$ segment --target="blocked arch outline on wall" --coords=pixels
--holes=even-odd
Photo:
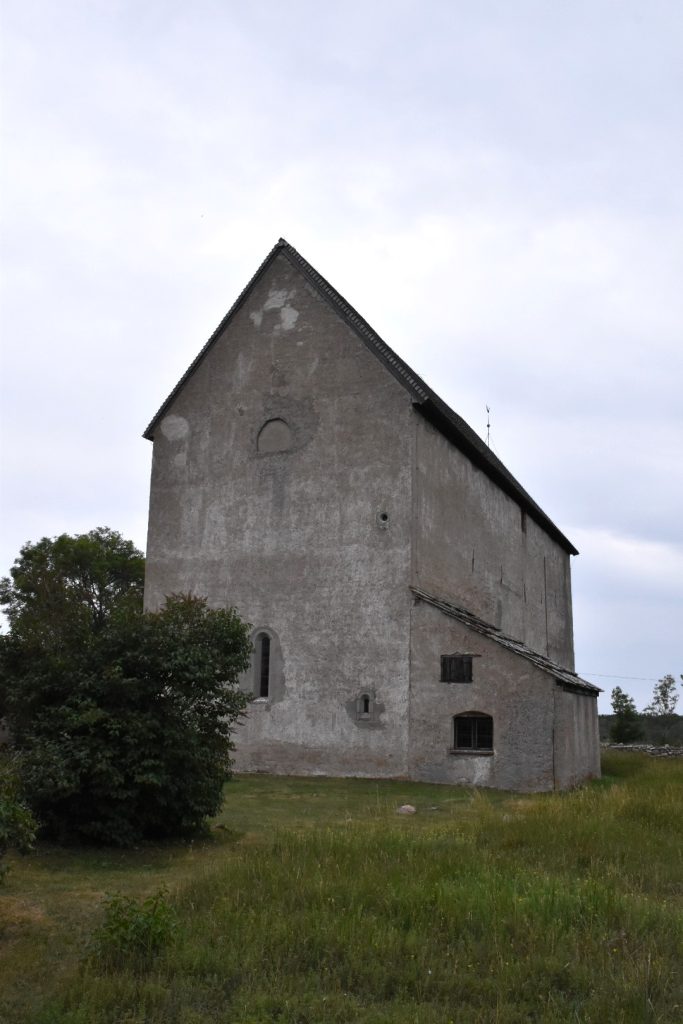
[[[287,421],[280,417],[273,417],[264,422],[257,433],[256,442],[256,449],[258,454],[274,454],[289,451],[293,446],[293,438],[292,431]]]

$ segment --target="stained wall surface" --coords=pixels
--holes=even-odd
[[[415,509],[412,578],[416,587],[459,605],[567,669],[574,669],[570,566],[569,555],[528,515],[523,515],[520,506],[431,425],[416,416],[416,456],[414,494]]]
[[[533,791],[573,785],[600,770],[595,699],[562,690],[549,673],[424,601],[415,602],[410,585],[465,609],[564,667],[573,669],[569,555],[505,493],[414,410],[415,393],[404,387],[282,251],[260,275],[155,425],[147,559],[145,606],[154,610],[172,593],[189,592],[206,597],[213,607],[234,606],[250,624],[256,657],[240,684],[256,698],[235,736],[237,770],[279,773],[382,776]],[[453,716],[471,711],[492,716],[495,728],[491,754],[453,752]],[[440,657],[456,651],[474,655],[473,682],[451,685],[440,681]],[[261,697],[260,653],[265,637],[269,652],[268,697]]]
[[[530,792],[552,790],[556,783],[553,766],[554,680],[531,663],[508,651],[427,603],[418,600],[413,607],[411,631],[412,642],[411,657],[409,770],[411,777],[424,781],[490,787]],[[493,718],[493,753],[453,753],[453,716],[479,712]],[[465,683],[440,682],[440,657],[455,652],[473,655],[473,681]]]
[[[402,775],[406,768],[410,596],[406,584],[409,574],[413,409],[404,389],[282,254],[278,255],[176,396],[155,432],[148,544],[146,607],[158,608],[169,592],[191,592],[207,597],[212,607],[235,605],[243,618],[272,638],[273,662],[269,699],[256,701],[236,735],[238,769],[280,772],[383,775]],[[372,695],[372,715],[359,718],[359,695]],[[242,684],[253,689],[256,680],[248,673]]]
[[[572,692],[557,686],[555,694],[555,771],[558,788],[564,789],[573,787],[587,778],[599,778],[601,773],[600,756],[599,724],[597,710],[597,698],[581,693]]]

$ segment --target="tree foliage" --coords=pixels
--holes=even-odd
[[[4,608],[13,634],[38,645],[52,643],[62,644],[73,640],[78,636],[85,639],[103,627],[114,610],[123,605],[141,608],[144,579],[144,556],[133,544],[111,529],[98,528],[86,534],[71,536],[66,534],[24,545],[10,572],[10,577],[0,580],[0,603]]]
[[[3,581],[2,602],[7,606],[11,629],[0,645],[1,699],[14,745],[20,757],[22,783],[29,803],[49,834],[59,839],[78,838],[126,846],[143,838],[191,834],[219,807],[223,784],[230,774],[231,731],[249,699],[238,689],[238,675],[248,667],[250,648],[247,628],[233,610],[210,610],[204,600],[189,596],[172,596],[159,613],[141,613],[143,558],[134,546],[110,530],[96,530],[80,538],[61,537],[24,546],[10,579]]]
[[[644,714],[655,721],[655,741],[662,744],[670,742],[678,720],[676,713],[679,695],[676,691],[676,681],[673,675],[667,674],[655,684],[651,703],[644,708]]]
[[[639,716],[633,699],[619,687],[615,687],[612,691],[611,698],[612,710],[615,716],[610,732],[610,739],[616,743],[628,743],[635,742],[643,737],[643,731]]]
[[[34,818],[22,797],[15,758],[11,754],[5,746],[0,751],[0,884],[3,880],[8,869],[3,863],[4,856],[9,849],[14,848],[25,854],[31,849],[35,835],[37,826]]]
[[[676,714],[676,709],[680,695],[676,691],[676,681],[673,675],[667,674],[655,684],[651,703],[644,708],[644,714],[651,716],[672,716]]]

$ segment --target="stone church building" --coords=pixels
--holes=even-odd
[[[144,432],[153,444],[145,606],[158,609],[171,592],[205,595],[213,607],[233,605],[253,627],[253,664],[242,683],[255,697],[236,735],[236,767],[239,771],[390,777],[535,791],[566,788],[599,773],[597,688],[576,676],[574,670],[570,569],[574,547],[470,427],[431,390],[327,281],[289,243],[280,239]]]

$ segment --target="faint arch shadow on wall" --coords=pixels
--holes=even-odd
[[[286,421],[280,418],[275,418],[267,421],[261,428],[257,437],[257,453],[264,454],[282,452],[290,450],[292,446],[292,432]]]

